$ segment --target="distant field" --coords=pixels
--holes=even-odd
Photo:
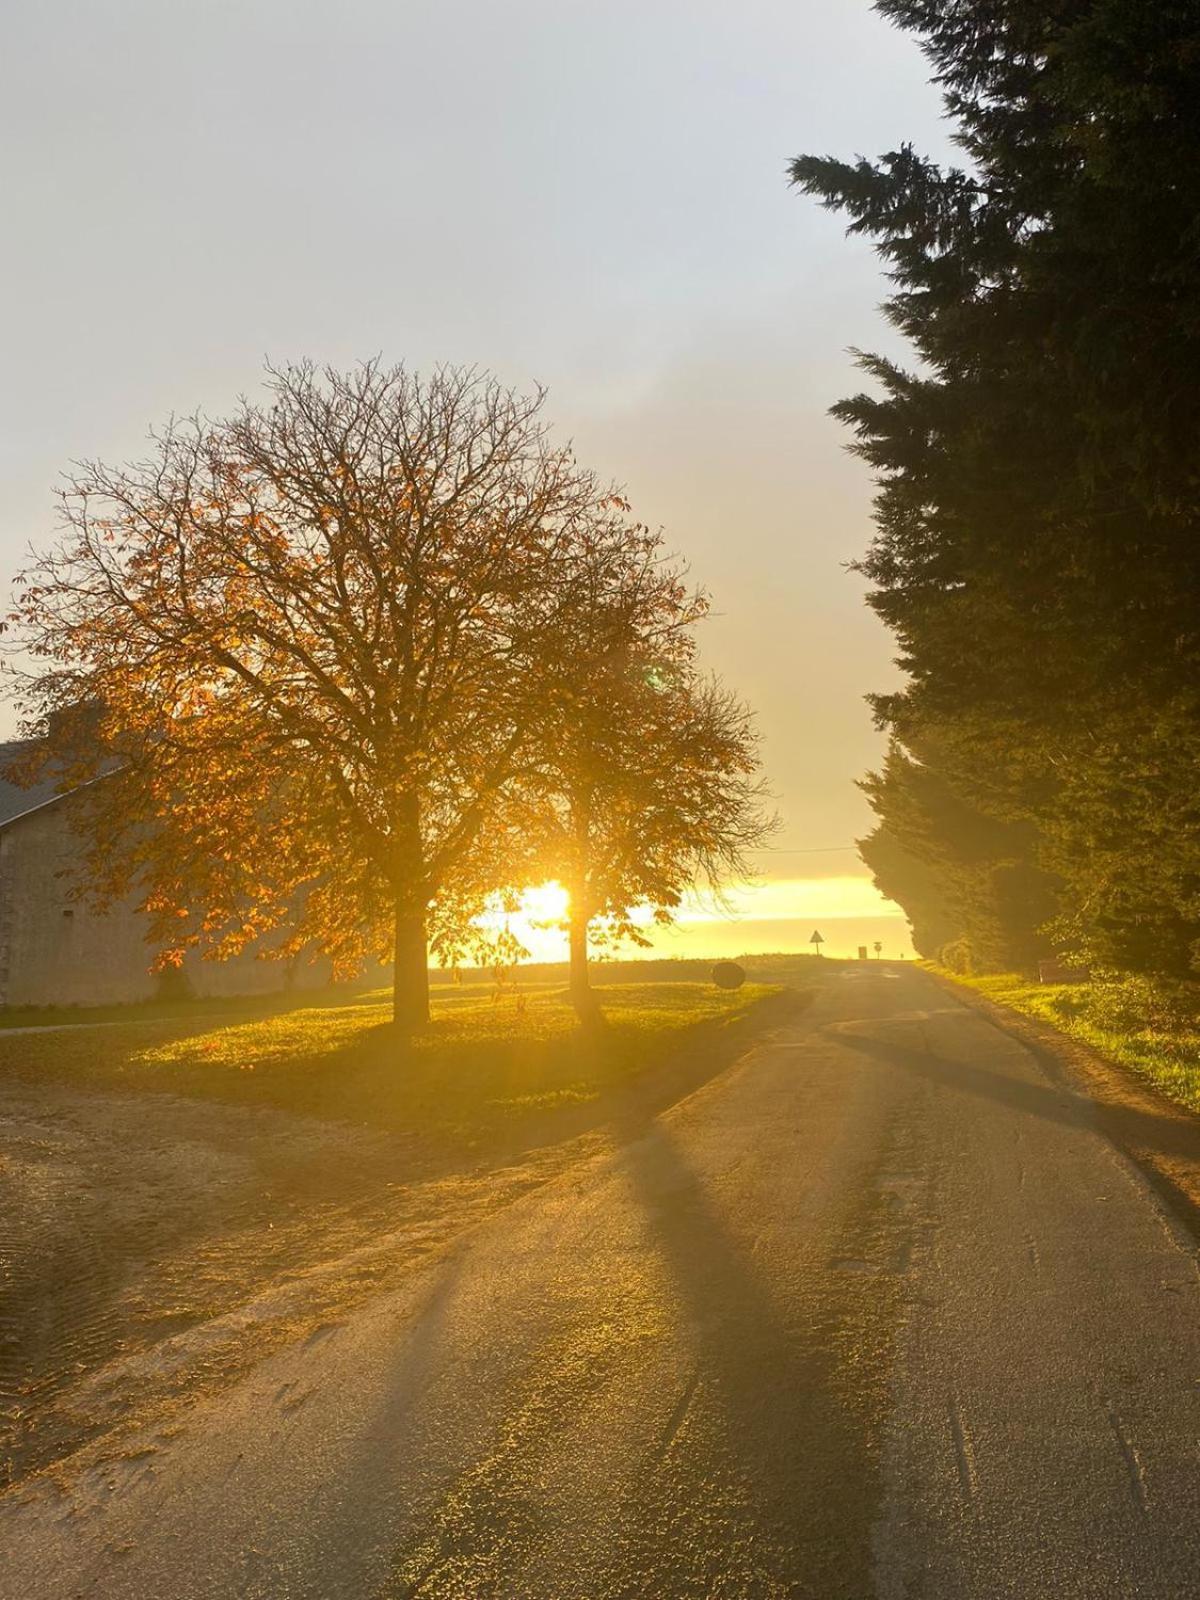
[[[302,1008],[328,1008],[359,1004],[380,1004],[386,993],[380,986],[350,983],[321,989],[242,996],[176,998],[99,1006],[0,1006],[0,1036],[5,1030],[93,1023],[206,1018],[217,1016],[267,1016]],[[740,959],[751,981],[786,984],[804,980],[804,974],[819,971],[819,961],[809,954],[773,953],[750,955],[646,958],[594,962],[593,981],[599,986],[623,982],[647,983],[667,980],[707,982],[714,960]],[[566,963],[523,963],[499,986],[492,971],[469,967],[456,972],[431,967],[430,979],[435,999],[442,990],[495,993],[499,988],[515,993],[550,985],[566,986]]]

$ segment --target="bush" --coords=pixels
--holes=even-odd
[[[1115,1033],[1190,1033],[1200,1030],[1200,984],[1141,975],[1102,974],[1098,976],[1083,994],[1082,1013],[1093,1026]]]
[[[157,974],[155,986],[155,1000],[162,1002],[174,1002],[194,998],[194,989],[189,975],[178,966],[167,966]]]
[[[951,972],[961,976],[971,976],[977,971],[973,948],[969,940],[964,936],[942,946],[938,954],[938,963]]]

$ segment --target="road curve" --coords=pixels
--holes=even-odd
[[[832,968],[811,1010],[647,1128],[615,1129],[610,1150],[502,1210],[396,1291],[266,1362],[236,1388],[196,1404],[179,1427],[122,1440],[107,1458],[35,1481],[0,1502],[0,1596],[8,1600],[399,1600],[403,1596],[554,1600],[807,1596],[828,1600],[1091,1600],[1200,1593],[1200,1281],[1194,1244],[1098,1126],[1089,1100],[1011,1037],[916,970]]]

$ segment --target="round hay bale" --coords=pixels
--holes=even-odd
[[[744,969],[739,965],[731,961],[722,961],[715,964],[712,969],[711,975],[713,983],[718,987],[725,990],[735,990],[739,988],[745,983],[747,975]]]

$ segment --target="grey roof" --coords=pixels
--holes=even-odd
[[[7,770],[10,763],[31,747],[29,741],[0,742],[0,828],[26,813],[64,796],[57,788],[55,778],[47,779],[26,788],[20,787],[9,780]]]

